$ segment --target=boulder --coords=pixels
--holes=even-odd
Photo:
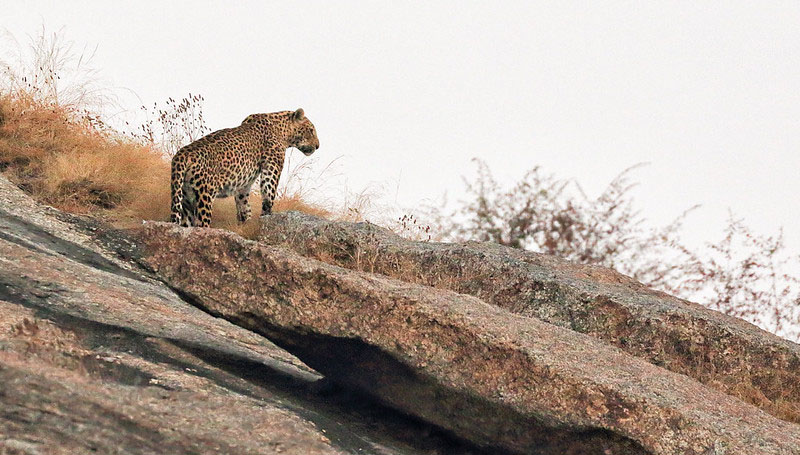
[[[119,260],[116,253],[133,247],[125,237],[104,237],[114,252],[94,239],[108,229],[90,219],[76,218],[37,204],[0,176],[0,455],[88,454],[265,454],[330,455],[364,453],[403,455],[439,453],[474,454],[481,452],[429,426],[361,396],[320,386],[321,375],[261,336],[199,310],[182,299],[180,295],[133,264]]]
[[[516,314],[527,316],[594,337],[660,367],[689,376],[709,386],[755,405],[780,418],[800,424],[800,345],[768,333],[746,322],[646,287],[632,279],[607,268],[576,264],[556,257],[513,249],[494,244],[470,242],[464,244],[409,241],[387,230],[368,223],[335,222],[296,212],[283,212],[262,218],[261,242],[289,248],[301,254],[354,270],[373,272],[411,282],[471,295]]]
[[[446,429],[483,447],[497,447],[515,453],[556,454],[800,454],[800,427],[774,417],[749,404],[686,376],[660,367],[593,336],[463,294],[328,264],[283,248],[252,242],[224,230],[183,228],[163,223],[151,223],[128,233],[137,246],[132,252],[134,258],[199,307],[272,340],[339,385],[366,393],[399,410]],[[608,273],[573,277],[574,283],[596,281],[599,288],[618,276]],[[548,273],[552,277],[577,271],[555,268]],[[491,246],[474,253],[490,259]],[[660,294],[643,290],[643,298],[657,298]],[[522,259],[509,259],[508,271]],[[765,335],[765,343],[780,344]],[[735,320],[728,331],[738,332]]]

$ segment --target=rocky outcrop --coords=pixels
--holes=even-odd
[[[559,454],[567,453],[738,454],[800,454],[800,428],[686,376],[662,368],[589,335],[527,315],[518,314],[471,296],[327,264],[279,247],[263,245],[220,230],[179,228],[168,224],[150,223],[131,233],[139,249],[132,250],[135,258],[203,309],[270,338],[315,369],[343,386],[368,393],[397,408],[487,447],[499,447],[518,453]],[[582,279],[633,286],[615,274],[599,271],[593,276],[571,277],[578,286]],[[508,266],[517,266],[521,260],[509,252]],[[576,271],[553,268],[550,277]],[[553,288],[543,288],[539,300],[545,300]],[[766,335],[763,343],[782,346]],[[660,294],[645,291],[644,298],[655,298]],[[740,349],[723,355],[748,355]],[[739,331],[737,323],[731,322],[729,331]],[[475,254],[490,255],[477,248]]]
[[[191,306],[172,290],[132,264],[118,260],[115,253],[101,247],[93,237],[104,233],[104,227],[39,206],[0,176],[0,455],[66,454],[299,454],[380,454],[479,453],[426,424],[404,416],[362,396],[319,385],[321,375],[263,337]],[[125,237],[104,237],[115,250],[126,251],[133,247]]]
[[[480,243],[455,244],[409,241],[369,223],[334,222],[294,212],[285,212],[262,218],[262,242],[288,247],[303,255],[351,269],[378,273],[403,280],[472,295],[516,314],[527,316],[594,337],[658,366],[693,378],[716,389],[751,403],[781,418],[800,424],[800,346],[765,332],[748,323],[648,288],[629,278],[606,268],[576,264],[555,257]]]
[[[264,218],[263,242],[250,242],[226,231],[181,228],[159,222],[120,232],[91,219],[74,217],[37,204],[0,176],[0,454],[148,453],[445,454],[521,453],[540,454],[800,454],[800,426],[790,423],[797,401],[798,347],[741,322],[650,290],[610,270],[575,265],[553,258],[482,244],[450,245],[407,241],[369,225],[332,223],[296,214],[277,214]]]

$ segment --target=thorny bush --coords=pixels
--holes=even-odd
[[[685,216],[697,207],[689,209],[667,225],[653,228],[646,226],[646,221],[634,205],[631,190],[635,185],[629,176],[637,166],[624,170],[595,198],[589,197],[572,181],[560,179],[535,167],[508,189],[497,183],[485,162],[477,160],[477,176],[464,180],[466,199],[457,202],[453,210],[446,209],[446,204],[431,208],[429,215],[442,240],[460,241],[471,240],[495,242],[507,246],[560,256],[577,262],[611,267],[657,289],[703,303],[709,307],[746,320],[787,338],[800,340],[800,280],[787,271],[800,269],[800,258],[793,258],[787,253],[781,232],[775,236],[759,236],[731,214],[722,241],[709,242],[699,249],[691,249],[680,240]]]

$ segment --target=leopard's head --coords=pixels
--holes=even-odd
[[[307,156],[312,154],[318,149],[320,145],[314,125],[311,122],[305,115],[303,109],[298,109],[290,114],[291,131],[290,136],[289,146],[294,147],[298,149]]]

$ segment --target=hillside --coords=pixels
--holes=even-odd
[[[200,311],[134,263],[121,261],[116,250],[123,251],[133,246],[126,237],[115,236],[114,248],[103,247],[93,236],[111,231],[89,218],[78,218],[38,204],[0,175],[0,390],[0,454],[164,453],[177,454],[217,453],[238,454],[271,453],[318,454],[368,453],[413,454],[439,448],[446,453],[467,453],[463,445],[425,424],[357,395],[321,382],[322,376],[262,336]]]
[[[187,229],[168,224],[168,163],[154,145],[134,140],[69,107],[43,103],[25,93],[0,97],[0,268],[0,403],[0,454],[146,453],[447,454],[647,454],[800,453],[800,346],[740,320],[651,289],[613,270],[487,243],[445,243],[410,241],[376,225],[333,220],[353,217],[284,193],[273,215],[235,226],[230,200],[218,201],[214,229]]]
[[[0,445],[6,453],[317,453],[444,454],[473,453],[606,454],[800,454],[800,346],[741,321],[649,289],[616,272],[488,244],[444,244],[408,241],[367,223],[332,222],[290,211],[263,218],[258,242],[217,229],[188,229],[154,221],[121,230],[91,217],[70,215],[38,203],[0,176],[0,377]]]

